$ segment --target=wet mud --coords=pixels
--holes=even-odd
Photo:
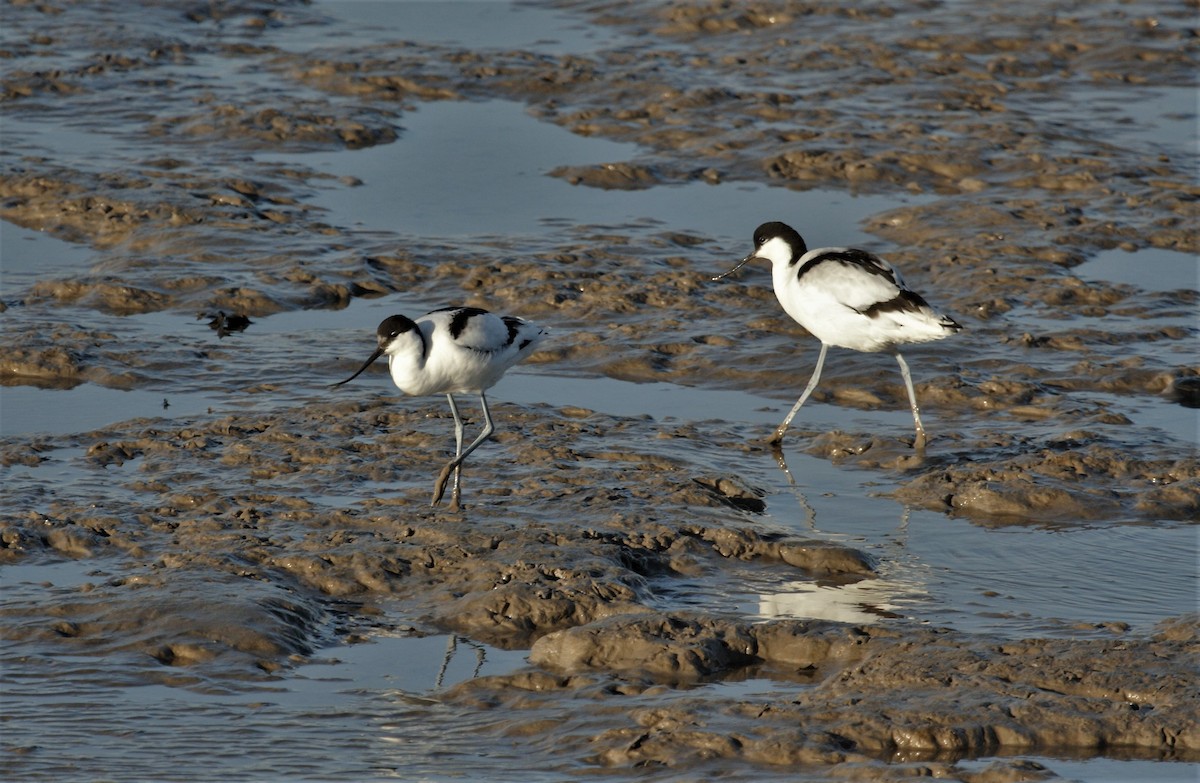
[[[589,674],[600,684],[612,671],[649,689],[653,683],[688,683],[754,665],[800,681],[787,701],[745,699],[717,706],[703,697],[682,696],[667,709],[626,712],[627,725],[589,738],[602,764],[676,763],[681,747],[685,756],[745,759],[770,764],[848,763],[852,767],[891,755],[933,759],[961,754],[991,754],[1006,748],[1050,747],[1150,749],[1163,743],[1189,745],[1197,725],[1178,716],[1191,701],[1189,676],[1170,676],[1152,668],[1134,674],[1112,663],[1130,648],[1127,642],[1096,640],[1085,643],[1039,640],[995,644],[936,630],[868,627],[807,621],[783,621],[755,624],[682,616],[634,615],[549,634],[534,643],[530,660],[552,671]],[[1167,629],[1148,640],[1137,640],[1135,655],[1169,659],[1187,651],[1188,643]],[[471,681],[457,689],[472,695],[480,683]],[[596,696],[603,704],[631,693]],[[529,685],[503,683],[518,694]],[[564,685],[552,682],[541,687],[547,691]],[[523,695],[509,696],[520,708]]]
[[[1194,694],[1200,625],[1192,604],[1145,628],[1114,617],[1057,635],[970,633],[870,604],[875,624],[755,615],[717,608],[746,582],[848,588],[893,573],[887,549],[797,528],[781,509],[790,492],[881,494],[944,525],[1000,530],[1180,529],[1200,518],[1197,405],[1200,284],[1194,277],[1143,286],[1089,277],[1085,265],[1100,252],[1200,254],[1195,145],[1157,135],[1136,109],[1146,90],[1195,90],[1195,10],[1179,4],[735,3],[570,0],[536,5],[613,36],[569,52],[337,35],[337,5],[244,1],[190,7],[152,1],[137,12],[90,5],[10,4],[4,10],[0,219],[92,250],[87,268],[49,274],[4,263],[2,392],[36,386],[51,406],[65,388],[145,389],[163,397],[162,412],[114,411],[105,425],[61,434],[25,430],[2,408],[0,573],[71,563],[77,578],[19,583],[2,602],[5,666],[22,687],[17,713],[38,725],[37,687],[63,659],[73,688],[161,685],[210,694],[269,687],[327,650],[391,634],[451,634],[495,649],[528,651],[528,664],[430,693],[517,775],[533,759],[550,776],[838,779],[1054,780],[1056,758],[1149,762],[1169,771],[1200,762],[1200,705]],[[330,393],[370,339],[376,300],[410,313],[458,302],[537,319],[555,333],[524,371],[619,382],[762,394],[789,405],[810,371],[813,340],[780,312],[764,269],[710,282],[748,252],[753,224],[734,234],[643,219],[606,224],[551,219],[533,235],[377,233],[315,203],[323,192],[373,186],[304,162],[303,155],[406,144],[406,124],[430,103],[504,100],[577,136],[636,144],[630,160],[546,166],[546,181],[621,193],[765,183],[789,194],[825,190],[896,197],[896,206],[862,222],[877,249],[967,331],[909,354],[932,445],[915,456],[902,379],[878,357],[835,351],[809,406],[846,413],[833,424],[800,416],[787,459],[830,463],[847,484],[824,488],[776,467],[763,422],[732,408],[720,416],[617,414],[549,397],[539,404],[495,403],[497,435],[466,464],[463,514],[427,507],[434,476],[451,451],[453,426],[442,400],[396,401],[378,372],[371,391]],[[92,768],[34,728],[5,744],[4,774],[42,780],[81,769],[119,776],[117,759]],[[316,761],[303,774],[368,779],[384,768]],[[763,215],[791,221],[815,246],[843,241],[799,215]],[[212,402],[184,415],[170,412],[170,401],[192,394]],[[896,411],[901,426],[872,426],[856,416]],[[1100,99],[1129,102],[1133,117],[1099,111]],[[1196,116],[1194,97],[1159,120]],[[149,762],[140,777],[176,774]]]

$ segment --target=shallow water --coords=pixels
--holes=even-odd
[[[0,279],[0,297],[7,299],[15,296],[26,289],[41,276],[78,274],[86,269],[93,254],[88,248],[59,239],[48,234],[12,225],[7,223],[0,232],[0,259],[2,263]]]
[[[835,761],[794,768],[742,758],[672,756],[661,766],[599,761],[629,719],[657,712],[744,737],[760,729],[733,718],[741,702],[788,705],[827,672],[750,666],[681,685],[595,671],[568,685],[539,681],[525,640],[451,631],[454,612],[427,604],[488,593],[468,578],[492,567],[470,536],[494,529],[504,587],[530,567],[603,574],[609,554],[570,550],[599,531],[629,540],[697,526],[853,546],[878,563],[871,575],[821,574],[759,557],[708,556],[681,545],[676,566],[596,579],[593,591],[629,587],[642,609],[767,623],[806,617],[879,627],[901,635],[946,628],[986,651],[1026,639],[1138,643],[1195,606],[1197,544],[1191,495],[1164,492],[1196,485],[1197,413],[1171,398],[1166,380],[1195,379],[1197,265],[1190,247],[1162,248],[1182,212],[1141,180],[1123,208],[1098,195],[1084,206],[1043,185],[1000,183],[936,150],[934,163],[850,160],[845,171],[901,171],[871,180],[816,174],[788,178],[770,155],[797,144],[856,153],[980,130],[957,103],[984,100],[957,81],[941,87],[919,133],[890,115],[929,112],[925,93],[851,72],[840,95],[823,50],[799,73],[757,28],[713,10],[707,34],[686,27],[692,4],[670,19],[657,4],[612,4],[599,19],[578,3],[352,3],[234,5],[226,18],[183,19],[170,3],[123,22],[133,38],[93,40],[84,32],[117,11],[78,6],[54,20],[15,13],[4,39],[25,95],[2,103],[8,188],[0,237],[0,313],[9,349],[0,397],[4,484],[5,776],[48,780],[85,774],[126,779],[575,779],[827,779]],[[910,462],[911,420],[891,357],[831,352],[822,386],[798,416],[780,462],[759,442],[785,414],[810,372],[817,345],[778,312],[763,269],[709,284],[746,252],[754,225],[774,217],[796,222],[813,244],[859,244],[891,256],[922,291],[969,327],[961,338],[908,351],[933,441],[927,463]],[[545,358],[518,367],[489,393],[501,430],[466,473],[471,516],[458,521],[426,513],[428,483],[452,436],[442,399],[396,400],[381,366],[333,393],[369,351],[381,318],[462,301],[526,314],[553,327]],[[1037,156],[1064,166],[1083,149],[1125,172],[1194,158],[1194,90],[1172,82],[1135,89],[1079,77],[1024,92],[1019,71],[991,125],[1014,171]],[[1182,779],[1196,770],[1182,743],[1176,750],[981,752],[918,760],[957,780],[987,765],[1034,759],[1067,780]],[[983,488],[1015,492],[1029,476],[1098,502],[1092,516],[1016,495],[1022,512],[940,507],[919,482],[944,473],[969,489],[973,469]],[[479,561],[441,583],[408,588],[420,560],[449,562],[468,548]],[[766,504],[761,514],[688,491],[727,478]],[[337,87],[303,71],[320,60],[364,65],[363,81]],[[925,775],[884,754],[857,770],[873,780]],[[624,164],[650,172],[634,190],[588,186]],[[29,207],[29,173],[80,187]],[[250,314],[247,330],[221,336],[206,324],[217,309]],[[557,561],[512,531],[563,530]],[[958,39],[987,38],[971,14],[935,20]],[[397,130],[365,146],[322,134],[358,128]],[[1006,74],[1005,50],[961,58]],[[1062,213],[1092,229],[1045,238]],[[904,65],[932,76],[955,59],[931,57]],[[810,100],[809,115],[772,114],[796,95]],[[923,27],[906,18],[873,28],[879,37]],[[806,37],[850,22],[821,12]],[[281,132],[261,106],[295,119],[294,137]],[[821,114],[866,93],[847,120]],[[371,91],[395,75],[411,79],[392,94]],[[322,575],[347,551],[349,578]],[[660,77],[656,100],[635,89]],[[410,564],[406,536],[425,542]]]
[[[418,41],[428,44],[469,48],[504,48],[555,54],[580,53],[618,44],[622,37],[614,30],[584,23],[576,14],[523,3],[491,2],[487,0],[463,0],[452,5],[434,0],[406,0],[402,4],[385,0],[355,0],[318,6],[318,10],[328,14],[322,24],[289,31],[287,44],[303,48],[337,45],[340,39],[351,39],[354,45],[393,43],[399,41]]]
[[[310,167],[341,180],[349,176],[353,185],[334,186],[309,201],[327,211],[329,221],[357,230],[441,237],[534,233],[544,226],[585,224],[619,226],[633,222],[681,231],[700,231],[734,242],[743,238],[746,226],[769,216],[803,215],[814,224],[828,227],[830,239],[860,244],[871,239],[858,228],[862,218],[900,205],[925,200],[915,197],[855,196],[825,189],[797,192],[744,183],[692,183],[635,191],[608,191],[574,185],[546,174],[557,165],[592,165],[634,160],[643,152],[637,145],[577,136],[560,127],[536,120],[522,104],[509,101],[428,104],[404,116],[403,144],[281,157],[273,155],[258,156],[260,164]],[[738,260],[733,251],[729,266]],[[508,206],[497,211],[498,201]]]
[[[1194,290],[1200,286],[1200,259],[1192,254],[1159,249],[1146,249],[1136,252],[1115,249],[1099,253],[1075,269],[1075,273],[1086,279],[1134,286],[1147,292],[1162,292],[1178,290]]]

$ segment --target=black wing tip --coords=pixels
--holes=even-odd
[[[891,299],[874,303],[869,306],[857,311],[861,314],[871,318],[877,318],[884,313],[893,312],[928,313],[931,309],[925,300],[918,294],[906,289],[901,289],[897,295]]]

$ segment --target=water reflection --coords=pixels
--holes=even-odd
[[[916,571],[903,565],[910,557],[907,551],[910,509],[903,505],[896,529],[883,545],[879,575],[867,578],[847,577],[834,579],[794,580],[780,584],[776,590],[758,593],[757,614],[763,618],[807,618],[852,623],[875,623],[883,619],[897,619],[905,616],[905,606],[929,597],[924,581],[913,578]],[[776,448],[772,451],[777,464],[787,478],[787,488],[801,510],[805,528],[810,532],[830,539],[838,536],[819,530],[816,510],[797,484],[781,449]]]
[[[763,618],[809,618],[849,623],[872,624],[884,619],[893,619],[901,617],[899,604],[894,600],[898,595],[912,596],[911,585],[878,578],[870,578],[844,585],[833,585],[802,581],[793,581],[781,585],[781,593],[760,594],[758,613]]]
[[[474,679],[478,677],[486,661],[486,648],[481,644],[466,638],[451,634],[447,639],[447,645],[441,666],[438,671],[434,684],[434,689],[441,689],[451,662],[457,651],[460,640],[475,651],[475,664],[469,676],[461,679]]]

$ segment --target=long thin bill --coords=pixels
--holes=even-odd
[[[333,384],[334,387],[343,385],[353,380],[369,367],[383,352],[383,348],[381,347],[375,350],[358,371],[348,378],[340,382]]]
[[[750,261],[757,257],[751,254],[739,262],[735,267],[724,273],[711,278],[712,281],[718,281],[733,274],[738,271]]]

